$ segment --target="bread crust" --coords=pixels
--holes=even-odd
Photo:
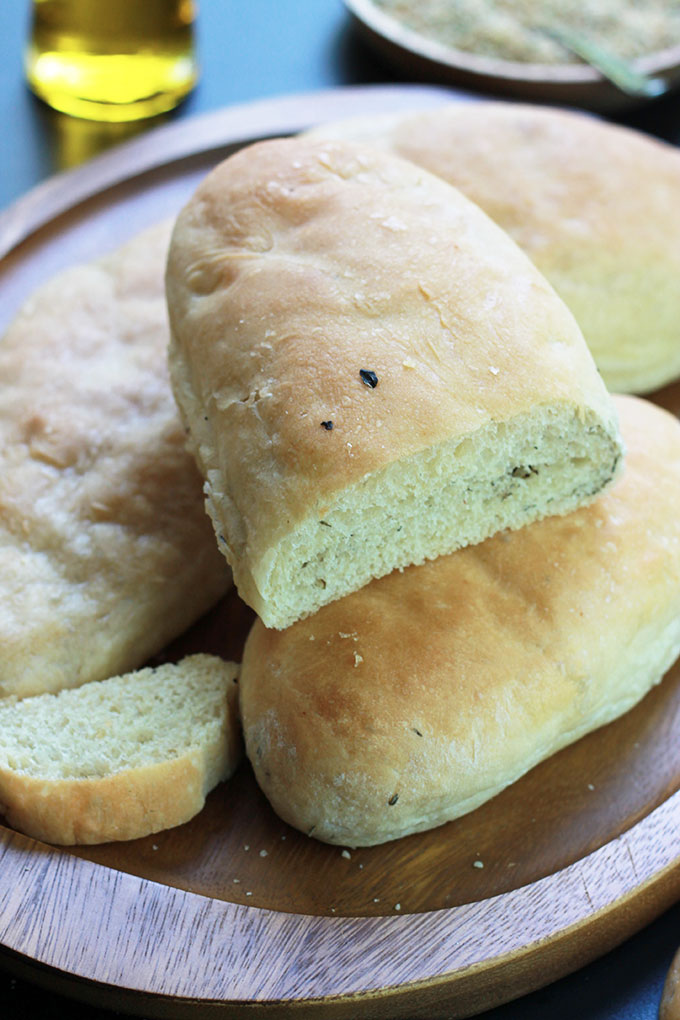
[[[153,670],[149,668],[62,692],[0,703],[0,810],[9,825],[34,838],[61,845],[93,844],[139,838],[184,823],[201,811],[208,791],[233,774],[242,757],[237,688],[238,666],[201,653]],[[144,738],[134,749],[134,761],[122,760],[118,748],[131,739],[123,721],[137,710],[138,704],[144,708]],[[176,746],[160,748],[162,725],[171,728]],[[48,724],[31,733],[43,714],[50,713]],[[68,727],[71,746],[66,748],[60,725]],[[169,689],[177,718],[168,718]]]
[[[575,316],[610,391],[646,393],[680,376],[680,154],[676,147],[636,131],[580,113],[523,104],[492,102],[454,103],[429,110],[321,125],[311,135],[364,141],[413,161],[460,189],[506,230],[550,281]]]
[[[231,580],[203,509],[201,479],[184,445],[184,434],[168,382],[166,360],[168,333],[163,277],[170,222],[151,228],[102,261],[65,270],[30,297],[0,343],[0,586],[0,695],[25,696],[72,687],[137,667],[190,624],[225,592]]]
[[[184,823],[201,811],[205,801],[204,778],[205,766],[198,752],[174,760],[112,776],[94,779],[79,779],[58,783],[18,774],[0,767],[0,787],[3,796],[0,808],[9,826],[36,839],[58,845],[89,845],[140,838]]]
[[[426,564],[389,575],[282,632],[267,629],[257,620],[245,645],[240,685],[240,702],[246,749],[259,784],[282,819],[324,841],[349,845],[370,845],[432,827],[474,809],[556,750],[628,710],[658,681],[680,652],[680,423],[667,412],[634,397],[617,397],[628,453],[623,478],[591,505],[565,517],[553,517]]]
[[[354,502],[370,479],[427,451],[464,442],[467,437],[542,412],[565,411],[590,431],[606,436],[606,475],[593,485],[596,490],[610,478],[619,450],[614,410],[574,320],[543,278],[507,236],[457,191],[411,164],[362,147],[297,139],[278,140],[252,145],[226,160],[208,176],[177,220],[169,253],[167,290],[171,327],[170,366],[174,392],[190,433],[189,442],[206,480],[207,506],[241,595],[270,626],[282,627],[331,598],[336,575],[317,579],[326,592],[313,604],[279,610],[272,593],[281,548],[300,527],[319,528],[342,497]],[[471,539],[459,534],[446,549],[431,549],[423,555],[437,555]],[[367,549],[357,549],[355,563],[368,558]],[[390,562],[382,572],[418,559]],[[544,423],[535,423],[539,451]]]

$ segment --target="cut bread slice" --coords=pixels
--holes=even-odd
[[[647,401],[619,398],[623,431],[629,448],[622,478],[594,503],[567,516],[550,518],[423,565],[389,575],[282,632],[268,630],[257,620],[246,642],[239,688],[246,749],[261,787],[282,819],[324,841],[348,845],[371,845],[433,827],[475,809],[551,754],[630,709],[657,682],[680,654],[680,422]]]
[[[614,476],[621,453],[615,411],[573,317],[527,258],[487,216],[448,184],[407,162],[365,147],[297,139],[263,142],[231,156],[207,177],[178,219],[170,248],[166,283],[171,325],[170,368],[175,395],[189,432],[189,443],[206,480],[207,506],[240,594],[270,627],[282,628],[391,570],[430,559],[549,514],[565,513],[593,498]]]
[[[144,669],[70,690],[0,703],[0,807],[9,825],[33,837],[55,844],[89,844],[137,838],[184,823],[200,811],[210,789],[233,773],[242,755],[237,706],[238,666],[209,655],[186,656],[180,663]]]

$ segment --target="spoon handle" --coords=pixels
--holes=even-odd
[[[585,62],[597,70],[621,91],[629,95],[651,98],[662,95],[667,89],[667,83],[660,77],[650,77],[635,70],[629,62],[612,53],[590,38],[563,26],[545,26],[542,30]]]

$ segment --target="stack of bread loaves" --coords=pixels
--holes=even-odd
[[[535,172],[520,245],[444,176],[461,138],[473,139],[469,116],[443,113],[444,154],[437,164],[432,154],[433,115],[373,131],[377,145],[318,135],[261,142],[232,155],[206,178],[177,219],[166,261],[167,329],[162,279],[169,227],[162,225],[96,265],[71,270],[33,297],[11,328],[0,351],[3,488],[0,529],[5,597],[0,623],[0,806],[9,823],[39,838],[65,843],[134,838],[183,821],[201,809],[207,790],[234,771],[241,752],[238,713],[256,778],[283,819],[327,842],[366,846],[432,827],[474,809],[554,751],[626,711],[657,682],[680,651],[680,422],[644,399],[610,396],[573,314],[533,262],[558,286],[594,306],[617,274],[607,254],[585,273],[574,238],[589,233],[561,205],[558,254],[545,253],[551,176]],[[239,666],[201,654],[154,670],[136,668],[213,603],[230,581],[220,549],[242,597],[258,613]],[[554,167],[557,147],[549,114],[488,105],[476,115],[517,146],[512,166],[526,166],[527,138],[536,139],[534,159]],[[609,151],[646,165],[646,148],[612,134]],[[617,375],[600,330],[592,350]],[[561,181],[567,191],[578,177],[566,159]],[[658,312],[660,346],[673,335]],[[367,131],[346,125],[325,133],[340,136]],[[591,130],[566,119],[574,140]],[[201,474],[214,536],[201,505]],[[659,179],[672,188],[671,160]],[[654,263],[664,288],[672,273]],[[651,367],[644,386],[661,380]]]
[[[613,404],[573,317],[540,273],[504,232],[449,184],[395,155],[341,140],[299,138],[261,143],[232,156],[207,177],[177,220],[170,249],[166,282],[171,329],[170,363],[173,388],[205,486],[207,507],[241,595],[260,614],[246,643],[240,683],[240,705],[247,751],[260,784],[282,818],[322,839],[348,845],[373,844],[442,823],[479,805],[556,749],[628,709],[658,680],[680,650],[680,531],[672,508],[680,495],[680,425],[669,415],[632,397]],[[623,475],[617,408],[631,453]]]

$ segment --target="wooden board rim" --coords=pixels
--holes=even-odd
[[[118,184],[185,158],[209,152],[244,139],[294,133],[309,127],[317,121],[346,117],[367,105],[385,112],[460,98],[453,90],[435,86],[387,86],[372,85],[345,87],[253,101],[228,107],[159,126],[93,158],[83,165],[53,175],[16,200],[0,213],[0,259],[49,222],[84,201]]]
[[[419,986],[455,982],[474,971],[501,968],[519,956],[545,955],[550,943],[569,941],[571,948],[560,947],[560,964],[555,977],[589,961],[577,946],[584,928],[612,912],[628,915],[620,936],[599,945],[599,953],[614,946],[640,925],[629,920],[636,900],[645,900],[659,883],[665,887],[651,915],[669,905],[680,890],[680,790],[630,830],[574,864],[531,885],[470,904],[426,913],[373,918],[320,917],[281,913],[257,907],[246,907],[161,885],[81,859],[0,827],[3,886],[0,896],[0,942],[3,947],[72,976],[110,986],[189,1002],[198,1000],[247,1006],[380,996],[384,998]],[[276,968],[263,968],[261,962],[271,951],[274,936],[281,952]],[[483,950],[472,936],[481,924],[489,935]],[[174,956],[188,946],[192,948],[180,967]],[[410,978],[405,986],[401,970],[407,953]],[[224,955],[215,960],[215,944],[226,947]],[[63,888],[69,891],[68,909],[64,911]],[[379,971],[382,984],[377,988],[371,977]],[[91,904],[106,904],[106,909],[92,911]],[[389,956],[381,956],[388,939]],[[512,990],[522,995],[529,987]],[[152,945],[153,958],[144,950]]]

